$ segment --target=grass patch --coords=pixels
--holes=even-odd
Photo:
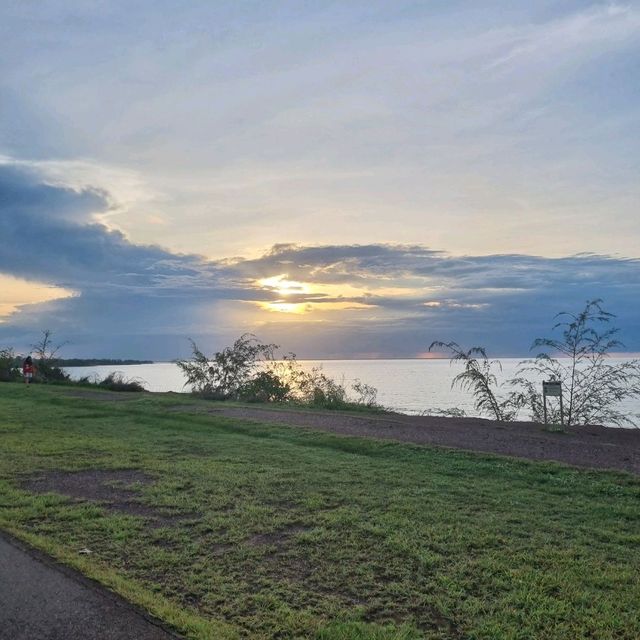
[[[201,401],[172,394],[139,394],[127,402],[101,402],[97,397],[70,397],[62,387],[0,385],[0,526],[110,586],[173,625],[189,638],[310,638],[354,640],[433,638],[514,639],[639,638],[637,604],[640,600],[640,481],[630,475],[572,469],[556,465],[363,439],[171,410],[176,404],[194,405]],[[92,496],[65,491],[76,472],[96,473],[102,483]],[[118,501],[148,509],[117,508]],[[90,557],[77,554],[81,548],[92,549]]]

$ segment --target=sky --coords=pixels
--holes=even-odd
[[[455,340],[464,346],[483,345],[494,355],[526,355],[535,337],[549,334],[557,311],[579,311],[589,299],[600,298],[615,315],[627,352],[640,352],[640,0],[630,1],[310,1],[45,1],[0,0],[0,344],[25,353],[43,329],[52,329],[68,356],[167,359],[188,356],[190,336],[209,352],[248,332],[310,358],[424,357],[432,340]]]

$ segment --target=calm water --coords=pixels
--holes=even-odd
[[[348,387],[357,379],[378,388],[378,401],[386,407],[400,412],[414,414],[434,409],[461,408],[469,415],[476,415],[472,400],[468,394],[451,388],[451,380],[460,369],[458,365],[451,365],[448,360],[354,360],[300,361],[304,367],[321,366],[324,372]],[[132,365],[116,367],[126,376],[138,378],[144,381],[146,388],[151,391],[164,392],[168,391],[181,392],[187,391],[182,374],[174,363],[156,363],[149,365]],[[74,378],[96,375],[101,378],[114,370],[114,365],[107,366],[67,368]],[[514,376],[520,359],[502,359],[502,379],[508,379]],[[622,405],[626,414],[633,416],[640,414],[640,400],[632,400]]]

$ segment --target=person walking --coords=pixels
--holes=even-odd
[[[23,375],[25,384],[30,385],[33,379],[34,367],[32,358],[29,354],[25,359],[23,363]]]

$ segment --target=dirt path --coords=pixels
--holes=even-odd
[[[397,414],[374,416],[357,416],[338,413],[229,407],[209,410],[217,415],[318,429],[351,436],[382,438],[419,444],[430,444],[476,451],[501,454],[535,460],[553,460],[581,467],[622,470],[640,475],[640,429],[620,429],[590,426],[572,428],[566,433],[547,431],[543,425],[523,422],[505,423],[476,418],[448,418],[428,416],[406,416]]]

